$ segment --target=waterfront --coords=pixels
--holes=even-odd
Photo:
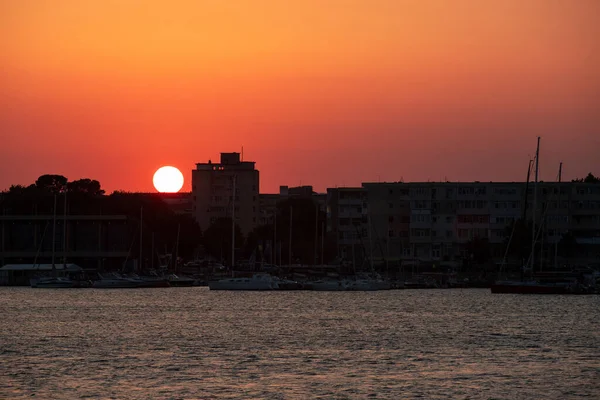
[[[176,289],[96,290],[37,290],[29,288],[0,288],[0,377],[0,398],[157,398],[299,398],[497,398],[495,399],[600,397],[600,296],[548,296],[492,295],[488,289],[416,290],[367,292],[216,292],[200,287]]]

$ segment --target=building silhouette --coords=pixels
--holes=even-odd
[[[192,171],[192,189],[193,215],[200,227],[204,231],[219,218],[230,218],[235,214],[235,220],[244,235],[248,234],[257,226],[259,218],[259,172],[255,167],[255,162],[240,160],[240,153],[221,153],[220,163],[196,163],[196,169]]]
[[[364,225],[366,233],[361,240],[366,243],[370,234],[370,251],[374,261],[413,261],[452,265],[470,256],[466,244],[477,238],[489,242],[492,259],[500,263],[506,252],[506,245],[514,221],[524,216],[530,221],[534,208],[536,216],[537,243],[541,249],[536,263],[554,264],[556,254],[556,245],[568,232],[574,236],[577,246],[577,252],[570,261],[583,264],[600,262],[600,185],[577,182],[542,182],[537,184],[537,205],[533,207],[534,185],[523,182],[457,182],[397,183],[363,183],[367,205]],[[336,218],[338,226],[347,226],[348,222],[340,219],[343,214],[340,208],[336,214],[341,217],[332,218],[332,226],[335,230]],[[338,242],[341,247],[345,239],[340,233]],[[335,206],[330,215],[336,216]],[[560,264],[567,261],[559,258]],[[334,189],[339,192],[346,189]]]

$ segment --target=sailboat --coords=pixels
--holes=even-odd
[[[540,282],[531,278],[530,280],[508,280],[495,282],[491,287],[491,292],[497,294],[564,294],[571,293],[573,289],[571,282]],[[537,189],[539,166],[539,159],[540,137],[538,137],[535,161],[535,170],[534,197],[532,217],[533,224],[532,235],[532,247],[528,262],[523,268],[523,271],[533,271],[535,264],[535,246],[538,233],[535,226],[536,218]],[[542,224],[538,229],[542,230]]]
[[[30,286],[33,288],[72,288],[76,285],[72,280],[67,277],[57,277],[56,274],[55,258],[56,234],[56,219],[57,197],[58,196],[54,195],[53,223],[52,244],[52,276],[34,277],[30,279]],[[63,229],[63,247],[66,243],[66,229]],[[65,195],[65,221],[66,219],[66,193]],[[63,266],[64,270],[66,274],[66,263],[65,261]],[[66,253],[66,246],[63,251]]]

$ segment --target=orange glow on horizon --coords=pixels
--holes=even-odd
[[[86,177],[98,179],[106,190],[152,191],[147,176],[161,166],[175,161],[188,181],[195,163],[218,158],[219,152],[238,151],[244,145],[246,159],[256,161],[261,174],[261,192],[277,192],[279,185],[312,184],[316,189],[381,180],[523,180],[536,136],[542,135],[541,177],[553,180],[559,160],[565,162],[565,177],[581,177],[597,168],[600,124],[600,27],[595,16],[600,15],[600,2],[593,0],[564,1],[530,0],[421,0],[311,0],[288,2],[273,0],[208,1],[109,0],[1,0],[0,5],[0,125],[3,141],[0,151],[0,190],[14,184],[29,184],[43,173],[60,173],[71,179]]]

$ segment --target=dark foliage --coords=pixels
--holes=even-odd
[[[140,219],[143,212],[142,235],[144,266],[150,266],[153,256],[155,260],[154,265],[158,267],[157,256],[166,253],[174,253],[177,247],[179,256],[191,259],[200,245],[202,236],[199,226],[191,217],[176,215],[162,199],[160,194],[148,194],[116,192],[109,196],[105,195],[98,180],[82,179],[71,182],[59,175],[43,175],[32,185],[26,187],[20,185],[12,186],[2,197],[1,209],[4,214],[52,214],[56,203],[56,211],[60,216],[64,211],[65,195],[68,215],[127,215],[130,240],[128,244],[136,258],[139,251]],[[180,229],[179,245],[177,246],[177,235],[178,225]],[[152,237],[154,237],[154,255],[152,251]]]
[[[225,265],[231,265],[232,233],[232,218],[218,218],[204,233],[203,243],[207,253],[221,262]],[[235,238],[236,260],[243,256],[239,249],[243,248],[244,240],[242,233],[238,224],[235,224]]]
[[[508,246],[508,256],[520,260],[527,260],[531,252],[532,234],[532,228],[531,221],[526,221],[522,219],[518,219],[514,223],[507,227],[505,245]],[[512,233],[512,240],[510,238]],[[510,239],[510,245],[508,244]]]
[[[593,183],[597,184],[600,183],[600,177],[598,177],[594,176],[591,172],[584,178],[579,179],[575,179],[571,182],[589,183]]]

